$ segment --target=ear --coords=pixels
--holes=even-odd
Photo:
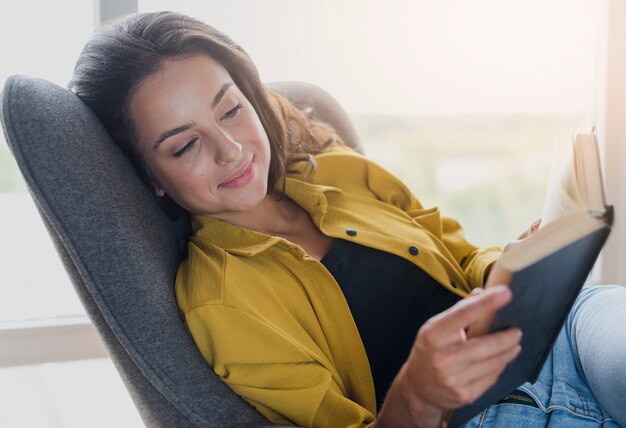
[[[161,197],[165,195],[165,191],[164,190],[159,183],[153,180],[152,179],[151,183],[155,193],[157,196]]]

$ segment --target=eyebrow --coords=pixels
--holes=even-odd
[[[153,147],[153,150],[156,150],[161,143],[165,140],[177,134],[185,131],[192,127],[192,123],[187,123],[183,125],[164,132],[162,133],[156,141]],[[222,85],[222,86],[215,96],[212,102],[211,108],[214,109],[221,100],[230,86],[232,86],[233,82],[229,82]]]

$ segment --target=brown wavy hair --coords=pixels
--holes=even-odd
[[[131,159],[144,183],[151,189],[149,171],[137,149],[137,134],[130,112],[129,104],[134,92],[145,79],[158,71],[164,60],[201,54],[207,55],[222,65],[229,73],[234,82],[254,108],[268,136],[271,154],[268,181],[268,191],[272,191],[279,180],[283,180],[282,195],[284,191],[284,178],[291,163],[307,158],[311,166],[316,168],[311,156],[320,153],[330,145],[343,143],[333,128],[327,124],[313,119],[297,108],[281,95],[269,89],[261,82],[257,68],[247,53],[228,36],[203,22],[179,13],[171,12],[155,12],[130,15],[103,27],[96,31],[81,53],[68,86],[95,113],[122,151]],[[176,217],[181,208],[167,196],[160,199],[160,203],[168,215]]]

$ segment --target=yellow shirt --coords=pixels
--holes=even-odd
[[[211,217],[192,216],[193,235],[189,244],[189,256],[179,267],[176,282],[176,298],[188,327],[201,353],[220,378],[273,423],[331,427],[364,426],[372,423],[377,413],[373,381],[363,344],[339,285],[320,262],[310,257],[297,245],[283,239],[231,225]],[[501,254],[498,247],[479,249],[465,241],[462,229],[455,220],[441,216],[437,208],[424,209],[403,183],[381,167],[347,148],[337,148],[316,156],[317,170],[307,175],[293,173],[287,178],[285,194],[309,212],[315,224],[324,234],[395,254],[412,262],[454,293],[464,297],[473,287],[482,286],[487,267]]]

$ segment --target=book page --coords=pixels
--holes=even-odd
[[[573,242],[586,236],[606,225],[603,221],[590,215],[585,211],[576,211],[576,212],[560,217],[541,228],[526,239],[519,241],[508,250],[502,254],[497,263],[507,270],[513,272],[518,271],[546,257]]]
[[[598,146],[596,140],[595,136],[592,132],[591,134],[577,134],[574,141],[576,177],[578,178],[578,187],[585,207],[591,213],[600,215],[604,213],[606,208]]]
[[[554,148],[551,167],[547,185],[542,216],[541,227],[545,226],[553,221],[557,218],[579,211],[584,211],[585,209],[582,197],[578,187],[578,181],[576,175],[573,140],[562,140],[557,137]]]

